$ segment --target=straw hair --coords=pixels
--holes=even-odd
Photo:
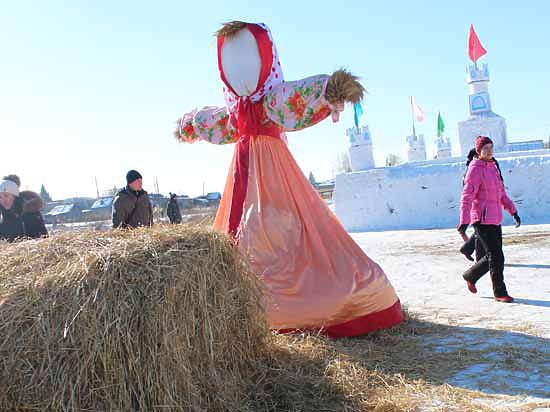
[[[243,383],[265,350],[267,331],[261,306],[261,287],[230,239],[209,229],[175,225],[129,231],[66,233],[42,240],[0,245],[0,410],[105,411],[128,411],[179,410],[206,411],[238,410],[244,402]]]
[[[230,38],[237,34],[241,30],[246,27],[247,23],[240,21],[230,21],[223,24],[220,29],[215,32],[216,37],[220,37]]]
[[[327,84],[325,96],[328,102],[332,104],[343,102],[348,102],[355,103],[361,100],[363,97],[365,90],[359,81],[359,78],[355,76],[345,69],[339,69],[332,74]]]

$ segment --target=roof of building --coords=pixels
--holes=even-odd
[[[95,209],[99,208],[110,207],[112,206],[113,198],[111,197],[105,197],[96,200],[91,207],[91,209]]]
[[[53,215],[51,216],[61,215],[69,212],[73,209],[75,205],[73,204],[62,204],[64,205],[59,205],[54,207],[52,210],[47,213],[47,215]]]

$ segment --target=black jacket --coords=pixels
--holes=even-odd
[[[25,236],[31,238],[37,238],[44,237],[48,235],[41,212],[44,207],[44,203],[39,194],[31,191],[21,191],[20,196],[23,202],[22,209],[22,215],[24,226]]]
[[[7,240],[9,243],[25,236],[23,219],[21,215],[22,211],[22,203],[18,197],[11,209],[7,210],[2,206],[0,204],[0,240]]]
[[[113,202],[112,218],[113,228],[126,228],[130,227],[135,228],[141,226],[152,226],[153,222],[153,213],[152,206],[146,191],[142,190],[138,192],[133,191],[128,186],[119,191]]]
[[[167,206],[167,214],[171,223],[181,223],[182,221],[182,217],[179,206],[176,199],[174,198],[175,199],[170,199],[170,200]]]
[[[41,213],[44,205],[43,201],[37,193],[30,191],[23,191],[16,199],[12,208],[7,210],[0,206],[0,239],[12,242],[17,239],[43,237],[48,235]]]

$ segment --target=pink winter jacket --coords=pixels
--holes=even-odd
[[[502,207],[511,215],[517,212],[513,203],[508,197],[496,166],[493,161],[486,161],[475,159],[470,163],[465,179],[463,192],[461,198],[461,213],[460,224],[468,224],[477,222],[488,225],[500,225],[503,219]]]

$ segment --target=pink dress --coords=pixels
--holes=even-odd
[[[215,144],[236,143],[235,151],[214,226],[217,230],[234,235],[239,248],[249,257],[251,266],[266,286],[265,301],[269,326],[279,331],[302,330],[320,330],[333,337],[358,335],[397,324],[403,319],[399,299],[381,267],[369,258],[350,237],[335,216],[305,177],[288,149],[284,132],[299,130],[313,125],[327,118],[333,110],[323,96],[330,76],[320,75],[293,82],[283,81],[277,53],[269,29],[263,24],[250,24],[245,28],[256,42],[261,68],[254,92],[246,96],[238,93],[236,84],[225,77],[231,59],[224,59],[224,46],[234,39],[218,39],[218,59],[228,107],[222,108],[207,108],[189,113],[181,119],[178,132],[180,140],[191,143],[201,139]],[[233,44],[228,50],[236,49]]]

